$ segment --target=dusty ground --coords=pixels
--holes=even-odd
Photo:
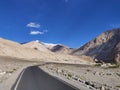
[[[0,56],[0,90],[11,90],[11,88],[15,82],[19,75],[21,71],[25,68],[29,66],[38,65],[42,65],[46,63],[47,62],[43,62],[43,60],[39,60],[39,63],[38,60],[34,61],[36,60],[31,61],[33,60],[30,61],[25,59],[11,58],[13,57]],[[69,80],[68,82],[70,82]],[[73,81],[72,83],[74,83]],[[67,79],[66,80],[67,82]]]
[[[39,67],[41,68],[45,71],[59,79],[61,79],[82,90],[120,90],[120,68],[104,68],[96,66],[81,65],[67,64],[48,63],[46,64],[43,62],[30,61],[7,57],[0,57],[0,90],[10,90],[12,86],[15,82],[18,76],[23,69],[29,66],[38,65],[42,65],[42,66]]]
[[[15,82],[18,76],[23,69],[29,66],[36,65],[36,63],[39,64],[43,62],[37,62],[33,61],[35,62],[23,60],[14,58],[6,57],[0,57],[0,90],[10,90],[12,86]]]
[[[59,64],[48,64],[41,67],[41,68],[52,75],[53,75],[62,79],[77,87],[82,90],[120,90],[120,68],[115,68],[117,67],[110,68],[110,67],[108,68],[96,66],[80,65],[75,65]]]

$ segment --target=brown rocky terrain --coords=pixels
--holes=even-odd
[[[47,64],[39,67],[41,68],[45,71],[54,76],[64,80],[64,81],[68,82],[73,85],[80,89],[81,90],[120,90],[120,67],[115,67],[111,66],[110,68],[109,64],[106,68],[106,65],[98,66],[83,65],[67,64],[60,64],[52,63],[54,64],[50,63],[52,64]]]
[[[115,29],[107,31],[103,33],[94,39],[87,43],[81,47],[73,51],[72,54],[80,56],[81,55],[86,55],[92,57],[94,60],[98,60],[98,62],[105,62],[116,63],[120,63],[120,29],[118,28],[119,29]]]
[[[115,50],[115,55],[114,53],[115,56],[114,57],[116,61],[116,62],[120,63],[120,42],[116,45]]]
[[[66,46],[62,45],[58,44],[60,45],[57,45],[52,48],[51,47],[51,51],[56,53],[63,54],[69,54],[74,50]]]

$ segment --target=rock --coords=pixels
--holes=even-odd
[[[7,73],[5,72],[1,72],[0,75],[2,76]]]
[[[97,89],[101,89],[99,88],[103,86],[102,85],[98,83],[94,82],[94,87]]]
[[[112,73],[106,73],[106,75],[112,75]]]
[[[100,90],[105,90],[105,87],[103,85]]]
[[[108,67],[107,64],[105,64],[105,63],[100,66],[104,68]]]
[[[85,81],[86,86],[87,85],[90,85],[90,82],[89,81]]]
[[[96,71],[94,74],[99,76],[99,72]]]
[[[62,70],[58,68],[57,71],[57,73],[61,73],[62,71]]]
[[[77,81],[78,80],[80,79],[76,76],[72,76],[73,79]]]

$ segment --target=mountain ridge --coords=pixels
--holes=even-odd
[[[40,42],[39,40],[35,40],[35,41],[28,42],[23,44],[22,45],[26,47],[31,48],[42,51],[45,52],[43,51],[48,51],[49,53],[49,51],[60,54],[70,54],[72,51],[72,49],[67,46],[66,46],[62,44],[58,44],[48,43]]]
[[[39,61],[50,62],[65,63],[73,63],[86,64],[90,62],[86,60],[84,60],[76,56],[66,55],[62,54],[58,54],[51,52],[47,50],[46,51],[42,50],[36,50],[36,49],[24,46],[16,42],[15,42],[1,38],[0,39],[0,57],[6,57],[19,58],[23,60],[34,61]]]
[[[120,28],[116,28],[118,29],[109,30],[105,32],[104,32],[92,40],[87,43],[81,47],[77,49],[72,52],[73,55],[78,55],[76,56],[84,55],[92,57],[93,59],[98,61],[99,62],[107,62],[116,63],[120,63],[120,59],[119,58],[120,52],[116,50],[118,50],[119,47],[120,49],[120,45],[118,45],[120,42]]]

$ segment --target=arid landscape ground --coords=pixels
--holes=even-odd
[[[72,49],[63,45],[52,45],[52,46],[38,41],[34,41],[22,44],[17,43],[12,41],[1,38],[0,41],[0,90],[11,90],[11,89],[18,77],[22,70],[30,66],[34,66],[37,65],[44,71],[51,75],[68,83],[81,90],[120,90],[120,69],[119,60],[120,62],[119,56],[120,52],[119,51],[120,33],[120,29],[118,29],[114,30],[108,31],[102,34],[98,37],[86,44],[80,48],[76,49]],[[112,59],[109,58],[111,57]]]
[[[81,90],[119,90],[120,86],[120,68],[116,67],[112,67],[108,66],[109,67],[101,66],[96,66],[82,65],[78,65],[72,64],[74,65],[64,64],[47,64],[43,66],[40,67],[44,70],[52,75],[54,75],[59,78],[60,78],[77,87]]]
[[[20,73],[23,69],[29,66],[39,65],[40,68],[49,74],[56,77],[57,78],[63,80],[68,83],[80,89],[81,90],[119,90],[120,86],[120,67],[114,66],[115,67],[108,65],[101,65],[103,66],[97,65],[89,65],[75,64],[53,63],[49,63],[34,61],[23,60],[14,58],[6,57],[1,57],[0,62],[0,90],[11,90],[11,88],[14,84]]]

